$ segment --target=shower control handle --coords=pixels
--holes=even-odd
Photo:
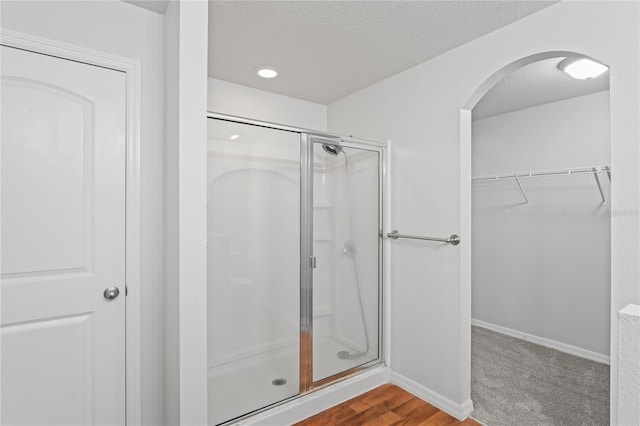
[[[116,286],[110,286],[105,289],[103,293],[105,299],[109,300],[113,300],[117,298],[118,297],[120,292],[118,287]]]

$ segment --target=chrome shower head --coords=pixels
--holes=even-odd
[[[331,155],[336,156],[342,151],[342,147],[338,145],[327,144],[323,144],[322,146],[325,152],[326,152]]]

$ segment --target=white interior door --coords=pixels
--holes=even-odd
[[[122,72],[3,46],[1,54],[1,139],[1,393],[0,422],[4,425],[75,425],[80,424],[125,425],[125,110],[126,76]],[[103,292],[110,286],[119,287],[119,296],[108,301]]]

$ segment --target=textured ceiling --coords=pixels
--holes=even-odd
[[[548,59],[532,63],[511,73],[493,87],[480,101],[473,110],[473,119],[478,119],[540,105],[561,100],[597,92],[609,89],[609,71],[597,78],[584,80],[575,79],[556,67],[565,57]]]
[[[214,78],[310,101],[326,104],[434,57],[442,53],[551,5],[556,1],[446,1],[210,1],[209,19],[209,75]],[[265,80],[254,75],[255,67],[271,64],[281,72],[277,79]]]

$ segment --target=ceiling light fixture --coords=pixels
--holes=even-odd
[[[565,72],[573,78],[583,80],[595,78],[603,74],[609,69],[607,66],[588,58],[580,57],[582,58],[566,58],[557,65],[561,70]]]
[[[259,76],[263,78],[269,79],[274,78],[278,75],[278,71],[275,68],[271,67],[260,67],[255,70],[255,73]]]
[[[234,140],[239,138],[239,135],[235,134],[229,137],[231,138],[228,139]]]

